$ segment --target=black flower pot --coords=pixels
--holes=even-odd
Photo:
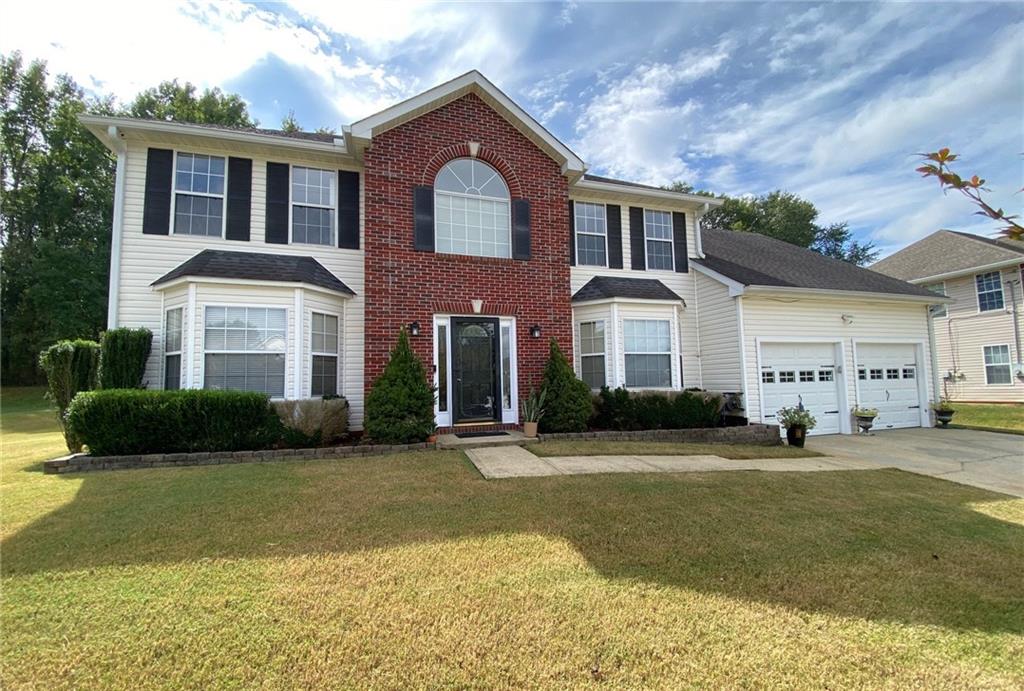
[[[863,433],[867,434],[873,426],[874,417],[860,416],[856,416],[857,424],[861,431]]]
[[[802,448],[804,447],[806,436],[806,428],[803,426],[789,426],[786,431],[787,442],[791,446]]]
[[[955,411],[935,411],[935,415],[936,419],[942,427],[947,427],[949,423],[952,419]]]

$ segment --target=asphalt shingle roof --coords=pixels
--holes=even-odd
[[[572,302],[579,302],[612,298],[618,297],[636,299],[682,301],[681,297],[664,285],[661,281],[654,279],[648,279],[602,276],[598,276],[593,278],[581,288],[572,298]]]
[[[312,257],[249,252],[213,250],[208,249],[202,251],[153,282],[153,287],[186,276],[304,283],[351,295],[356,294],[338,278]]]
[[[744,285],[751,285],[881,293],[900,295],[928,296],[933,294],[923,288],[843,261],[824,256],[816,252],[756,233],[703,229],[701,233],[703,249],[706,257],[695,261]]]
[[[1019,260],[1024,263],[1024,242],[1002,239],[995,239],[949,230],[940,230],[871,265],[871,270],[906,280],[911,280],[964,271],[1005,261]]]
[[[294,132],[287,132],[283,130],[251,127],[234,127],[222,125],[203,123],[180,123],[218,131],[237,132],[289,138],[301,140],[328,143],[333,143],[334,139],[342,136],[334,133],[306,132],[302,131]],[[157,118],[136,118],[140,120],[155,122],[171,122]]]

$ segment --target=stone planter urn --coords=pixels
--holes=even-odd
[[[803,448],[805,443],[806,435],[806,427],[794,425],[787,428],[786,433],[787,441],[789,445],[799,448]]]
[[[856,416],[856,421],[861,433],[867,434],[873,427],[874,416]]]
[[[944,428],[948,426],[954,415],[955,411],[951,410],[935,410],[936,421]]]
[[[525,437],[533,438],[537,436],[538,428],[538,423],[534,421],[535,422],[523,422],[523,432]]]

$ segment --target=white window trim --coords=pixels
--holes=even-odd
[[[661,317],[626,317],[622,319],[623,343],[623,361],[623,387],[633,391],[676,391],[673,361],[676,357],[675,347],[672,336],[673,324],[673,319]],[[626,366],[626,358],[630,355],[650,355],[669,356],[670,384],[666,387],[649,387],[629,386],[627,381],[628,373]],[[657,321],[669,323],[669,332],[670,346],[668,351],[628,351],[626,343],[625,324],[630,321]]]
[[[578,349],[580,360],[578,376],[582,381],[583,369],[583,359],[589,357],[593,358],[600,357],[604,359],[604,386],[608,386],[609,375],[608,366],[608,325],[606,320],[602,318],[595,318],[593,319],[583,319],[577,323],[577,332],[579,335],[579,347]],[[601,353],[584,353],[582,349],[582,326],[585,324],[597,324],[600,323],[604,332],[604,347]],[[600,387],[596,389],[592,388],[591,391],[598,391]]]
[[[985,379],[985,385],[992,387],[1010,387],[1014,386],[1013,360],[1012,352],[1008,343],[999,343],[995,344],[984,344],[981,349],[982,351],[982,367],[984,371]],[[1002,364],[991,365],[985,362],[985,348],[1005,348],[1009,362],[1004,365]],[[989,381],[988,370],[989,367],[1005,367],[1009,368],[1010,382],[1003,382],[993,383]]]
[[[948,313],[949,305],[945,303],[933,305],[929,305],[929,310],[933,319],[944,319],[948,318]],[[926,290],[930,290],[930,287],[942,285],[942,296],[948,297],[946,282],[945,280],[923,285]],[[941,315],[931,311],[941,308],[942,312]]]
[[[435,241],[435,253],[456,256],[478,257],[492,259],[513,259],[513,254],[511,206],[512,196],[507,181],[501,173],[493,166],[478,159],[459,157],[446,162],[438,171],[434,178],[433,199],[434,205],[433,230]],[[470,254],[453,252],[445,252],[436,250],[436,239],[438,235],[437,218],[436,212],[438,195],[444,195],[468,199],[483,200],[494,202],[499,202],[505,205],[506,213],[506,224],[509,253],[507,257],[492,257],[485,255]],[[458,160],[469,160],[476,161],[491,168],[503,183],[508,194],[507,198],[494,197],[489,195],[462,193],[445,190],[437,190],[436,185],[436,179],[447,166]]]
[[[319,168],[307,165],[289,164],[288,203],[288,227],[289,245],[298,245],[312,247],[338,249],[338,213],[337,208],[340,183],[337,170]],[[293,177],[296,167],[322,172],[333,173],[335,181],[333,186],[334,190],[331,206],[303,202],[301,203],[293,201]],[[326,244],[294,241],[294,227],[293,212],[295,204],[311,208],[328,209],[333,211],[331,234],[331,241]]]
[[[182,373],[183,366],[185,365],[184,352],[184,347],[186,326],[184,321],[185,313],[184,306],[178,306],[164,309],[163,339],[162,340],[163,354],[161,372],[161,389],[166,390],[167,380],[167,357],[175,355],[179,355],[181,359],[179,362],[179,389],[185,388]],[[180,327],[181,333],[179,339],[179,349],[175,351],[171,351],[167,350],[168,330],[168,317],[169,313],[176,310],[181,311]]]
[[[643,210],[644,235],[644,254],[645,270],[650,271],[654,271],[675,272],[675,254],[673,221],[672,212],[667,210],[644,207]],[[672,265],[670,269],[651,269],[649,266],[647,246],[648,241],[664,242],[668,242],[671,248],[670,255]],[[670,221],[669,225],[671,238],[667,240],[660,238],[648,238],[647,215],[647,211],[663,213],[668,213]]]
[[[342,334],[342,314],[322,309],[311,309],[307,311],[309,319],[310,355],[308,366],[310,386],[308,396],[313,397],[312,389],[313,375],[313,356],[333,357],[336,359],[336,395],[342,395]],[[333,353],[313,350],[313,314],[331,316],[337,318],[337,351]]]
[[[576,201],[573,206],[574,221],[577,265],[582,266],[605,268],[609,267],[607,204],[592,202]],[[605,231],[603,234],[579,230],[579,219],[578,217],[579,207],[582,204],[600,207],[604,216]],[[604,244],[604,255],[605,261],[601,264],[591,264],[582,262],[579,241],[581,235],[601,237]]]
[[[169,234],[176,237],[204,239],[225,239],[226,235],[227,207],[226,195],[228,187],[228,162],[227,157],[214,154],[208,154],[181,150],[181,154],[206,156],[212,158],[221,158],[224,162],[224,193],[220,195],[207,193],[193,192],[180,192],[176,189],[177,165],[179,150],[173,150],[171,189],[171,202],[169,226]],[[186,233],[179,233],[175,232],[176,201],[178,193],[196,196],[204,196],[222,200],[222,224],[220,236],[198,235]]]
[[[1001,269],[995,269],[997,270],[976,274],[974,276],[974,285],[976,298],[977,310],[979,314],[991,312],[996,312],[1005,311],[1006,307],[1005,292],[1003,288],[1003,278]],[[981,299],[982,291],[979,290],[978,279],[983,276],[995,273],[998,277],[998,290],[1002,300],[1002,307],[983,310],[981,306]],[[995,290],[983,291],[986,293],[995,293]]]
[[[200,332],[201,346],[198,354],[200,370],[198,388],[205,389],[205,355],[210,354],[285,354],[285,372],[284,395],[280,397],[271,396],[271,400],[288,400],[288,385],[289,363],[290,358],[294,356],[294,351],[288,346],[288,321],[293,316],[291,307],[278,304],[261,304],[208,302],[196,305],[195,312],[197,316],[201,311],[202,317],[202,328]],[[206,311],[208,307],[264,309],[279,309],[285,311],[285,347],[283,351],[248,351],[226,350],[206,350]],[[198,323],[193,322],[192,329],[198,329]]]

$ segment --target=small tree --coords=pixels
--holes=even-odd
[[[406,332],[402,328],[397,343],[384,370],[374,383],[366,401],[366,432],[373,441],[394,444],[417,443],[425,440],[435,431],[434,410],[434,387],[428,383],[425,369],[421,361],[412,351]]]
[[[81,451],[81,443],[66,425],[66,411],[77,393],[96,388],[99,353],[99,345],[91,340],[60,341],[40,353],[39,362],[47,377],[48,385],[47,397],[56,406],[58,420],[69,451],[76,452]]]
[[[545,414],[539,423],[542,432],[580,432],[585,431],[593,410],[592,396],[588,386],[578,378],[553,337],[550,342],[550,350],[542,381],[542,389],[546,395]]]
[[[119,328],[106,331],[101,338],[99,385],[103,389],[141,388],[147,360],[151,350],[152,334],[147,328]]]

